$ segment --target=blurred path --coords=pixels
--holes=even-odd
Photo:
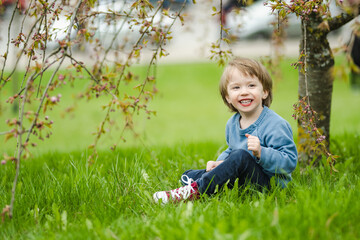
[[[219,16],[212,16],[213,11],[212,8],[219,1],[204,0],[200,0],[195,4],[189,3],[185,11],[185,21],[183,27],[179,21],[176,22],[172,30],[172,34],[173,38],[168,45],[164,47],[169,54],[167,57],[162,57],[158,63],[178,63],[201,62],[209,62],[211,44],[216,42],[220,35]],[[271,56],[274,52],[269,40],[263,39],[257,40],[244,40],[235,42],[230,46],[235,56],[251,57]],[[7,27],[11,13],[10,10],[3,19],[2,17],[0,32],[0,55],[4,54],[6,50]],[[299,39],[290,39],[285,42],[284,48],[282,50],[283,54],[292,57],[297,57],[299,50]],[[92,59],[89,55],[89,51],[76,51],[76,58],[82,61],[89,63]],[[149,62],[152,54],[151,50],[144,50],[142,55],[141,62],[145,64]],[[337,46],[337,38],[331,38],[331,46]],[[15,62],[15,55],[10,55],[8,64]],[[24,59],[18,66],[27,66]],[[0,64],[2,63],[3,59],[0,59]],[[220,6],[215,6],[218,10]]]
[[[220,35],[219,16],[212,16],[212,7],[215,3],[208,0],[199,0],[195,5],[190,3],[185,11],[186,15],[184,27],[178,21],[173,28],[173,38],[168,46],[165,47],[169,54],[167,57],[161,59],[160,63],[189,62],[204,62],[209,61],[211,44],[215,42],[219,39]],[[270,40],[264,39],[258,39],[256,40],[243,40],[234,42],[230,46],[234,55],[239,56],[256,58],[263,56],[271,56],[275,51],[271,45]],[[286,40],[281,51],[284,55],[297,58],[299,54],[300,35],[298,39],[294,38]],[[329,40],[332,47],[339,45],[338,37],[330,37]],[[146,53],[144,59],[145,61],[149,57],[149,53]],[[217,10],[220,6],[216,6]]]

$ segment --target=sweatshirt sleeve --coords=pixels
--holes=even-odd
[[[231,153],[232,149],[229,147],[219,155],[216,161],[218,161],[225,160],[230,153]],[[230,125],[229,120],[227,124],[226,123],[226,128],[225,133],[227,145],[229,146],[229,137],[230,139],[229,134],[230,134],[229,131],[229,123]]]
[[[277,123],[273,125],[275,126],[270,126],[265,130],[264,135],[264,142],[262,145],[261,153],[261,157],[258,162],[265,170],[274,174],[288,174],[292,172],[296,167],[297,163],[297,151],[296,146],[293,139],[293,134],[290,125],[286,121],[282,121]]]
[[[228,155],[230,154],[231,150],[228,146],[228,148],[220,154],[216,161],[218,161],[225,160]]]

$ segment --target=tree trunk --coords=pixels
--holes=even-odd
[[[317,26],[322,22],[322,18],[312,13],[307,20],[303,19],[302,22],[302,36],[300,46],[300,55],[301,51],[306,56],[301,60],[306,60],[304,67],[306,68],[306,78],[301,68],[299,71],[299,90],[298,88],[299,100],[306,96],[307,96],[309,100],[311,108],[317,112],[318,121],[315,121],[317,127],[326,138],[327,147],[329,147],[330,131],[330,119],[333,82],[334,78],[332,72],[334,64],[334,59],[327,37],[328,31],[321,30]],[[298,127],[298,141],[299,161],[304,162],[315,161],[315,165],[319,161],[320,155],[312,148],[315,144],[316,139],[310,136],[308,132],[301,127],[299,122]],[[306,44],[306,49],[303,48]]]

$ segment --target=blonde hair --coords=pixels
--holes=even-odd
[[[238,70],[243,74],[248,75],[252,77],[257,77],[261,83],[265,92],[266,90],[268,94],[267,99],[263,99],[263,105],[270,107],[272,100],[272,80],[269,73],[263,65],[259,62],[251,59],[243,58],[236,57],[231,60],[226,67],[221,77],[219,85],[219,89],[223,100],[225,104],[229,107],[231,111],[236,112],[238,110],[231,105],[226,99],[227,95],[228,97],[227,87],[231,78],[234,69]]]

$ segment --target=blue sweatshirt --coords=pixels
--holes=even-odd
[[[253,156],[255,160],[263,169],[264,173],[271,177],[276,176],[276,181],[280,183],[284,186],[291,180],[291,173],[295,168],[297,164],[297,150],[293,138],[293,134],[289,123],[269,108],[265,106],[258,119],[246,129],[240,129],[240,118],[242,116],[238,113],[234,114],[228,121],[226,127],[226,139],[228,147],[225,151],[220,154],[217,160],[226,160],[226,158],[233,149],[243,149],[248,151]],[[247,148],[247,139],[245,134],[250,134],[259,138],[261,147],[261,158],[257,159]]]

